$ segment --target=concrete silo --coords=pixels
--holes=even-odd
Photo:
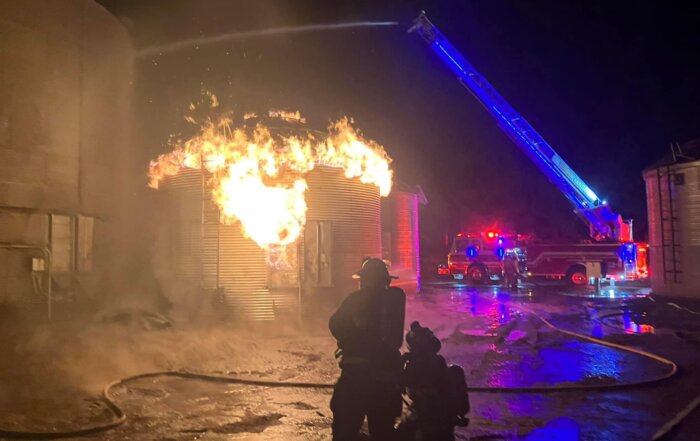
[[[0,155],[0,303],[20,304],[46,304],[48,298],[72,300],[102,280],[112,264],[110,260],[118,241],[122,193],[129,175],[130,148],[129,128],[132,69],[132,46],[126,31],[116,18],[93,0],[34,0],[18,1],[2,0],[0,6]]]

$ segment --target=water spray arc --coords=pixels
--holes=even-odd
[[[272,36],[285,34],[304,33],[321,31],[342,30],[355,28],[372,27],[387,27],[399,25],[396,21],[360,21],[356,22],[306,25],[296,26],[288,26],[228,33],[210,37],[202,37],[189,39],[167,44],[150,46],[137,51],[137,57],[145,57],[165,53],[174,52],[198,46],[257,37]]]

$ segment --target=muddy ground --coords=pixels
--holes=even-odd
[[[649,291],[642,287],[609,287],[597,293],[589,289],[565,290],[555,287],[526,287],[508,291],[492,286],[474,288],[449,282],[429,283],[421,293],[408,295],[407,324],[416,319],[433,328],[442,341],[445,358],[464,367],[470,386],[499,388],[499,393],[472,392],[471,426],[458,429],[457,439],[594,440],[649,440],[658,429],[700,393],[700,343],[691,313],[664,321],[670,314],[650,307],[644,298]],[[105,384],[128,375],[160,370],[179,370],[271,380],[332,383],[339,373],[333,355],[336,344],[323,327],[266,326],[252,330],[234,329],[224,322],[187,324],[133,310],[117,315],[87,317],[48,324],[4,321],[0,327],[4,355],[0,361],[0,427],[7,429],[63,430],[110,421],[111,413],[97,397]],[[129,419],[117,429],[80,439],[111,440],[330,440],[330,389],[272,388],[163,377],[135,380],[114,388],[112,392]],[[592,343],[551,329],[533,315],[534,311],[559,327],[657,353],[678,363],[682,371],[665,382],[625,389],[608,388],[664,376],[670,367],[647,357]],[[586,385],[595,389],[538,393],[502,392],[503,387],[559,386]],[[668,438],[679,440],[700,439],[697,411]]]

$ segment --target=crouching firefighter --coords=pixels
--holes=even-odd
[[[361,270],[352,277],[360,279],[360,289],[348,295],[330,319],[329,328],[338,343],[336,354],[341,370],[340,378],[335,386],[331,402],[333,417],[332,432],[334,441],[357,441],[365,416],[368,424],[370,441],[391,441],[395,439],[395,424],[402,411],[402,389],[401,385],[402,361],[400,350],[403,340],[405,308],[405,292],[399,288],[390,286],[391,277],[385,262],[376,258],[369,258],[364,261]]]
[[[465,416],[469,411],[470,407],[466,382],[463,369],[457,365],[448,366],[444,358],[438,353],[441,348],[441,342],[430,329],[423,327],[417,322],[413,322],[406,338],[409,350],[404,356],[404,382],[406,394],[407,412],[403,417],[399,427],[402,441],[454,441],[454,430],[456,426],[467,426],[469,421]]]

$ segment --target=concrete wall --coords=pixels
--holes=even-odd
[[[106,224],[94,238],[95,252],[102,257],[102,268],[110,267],[108,247],[118,242],[114,236],[119,234],[125,189],[121,181],[131,170],[130,105],[132,82],[132,47],[128,34],[119,21],[93,0],[0,0],[0,208],[6,220],[0,242],[9,243],[22,242],[37,226],[41,214],[58,213],[71,216],[83,215],[96,218],[99,225]],[[12,275],[0,274],[0,301],[3,281]]]

